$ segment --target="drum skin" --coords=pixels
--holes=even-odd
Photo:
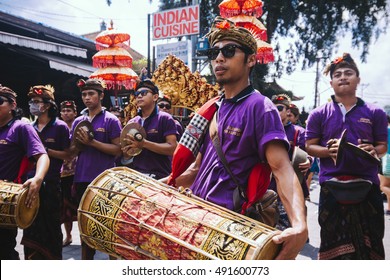
[[[28,188],[23,188],[21,184],[12,183],[0,180],[0,227],[5,228],[13,228],[18,227],[22,229],[28,228],[33,222],[38,212],[39,208],[39,197],[35,200],[31,208],[27,208],[25,203],[28,191]]]
[[[280,250],[280,245],[275,244],[271,239],[276,233],[275,229],[246,217],[193,196],[187,189],[181,192],[153,179],[126,167],[116,167],[105,171],[96,178],[88,187],[80,203],[78,211],[78,219],[81,239],[91,247],[120,259],[136,259],[193,260],[212,259],[233,260],[256,259],[274,259]]]

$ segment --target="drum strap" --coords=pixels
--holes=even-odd
[[[232,179],[236,185],[237,186],[234,192],[233,197],[234,210],[236,211],[240,211],[241,209],[240,197],[246,201],[247,201],[247,197],[245,188],[241,186],[236,177],[231,170],[224,154],[221,147],[217,129],[217,113],[215,113],[210,124],[210,128],[209,130],[210,136],[212,140],[213,145],[221,162]]]

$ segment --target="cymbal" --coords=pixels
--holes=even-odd
[[[338,165],[340,162],[343,154],[343,150],[345,146],[346,140],[346,134],[347,130],[345,129],[344,129],[339,139],[339,146],[337,151],[336,162],[335,160],[335,165]]]
[[[87,132],[88,135],[91,140],[94,138],[94,130],[91,123],[85,119],[77,124],[74,130],[74,131],[71,142],[73,146],[73,143],[79,151],[83,151],[86,147],[86,146],[76,139],[77,133],[79,131],[82,129]]]
[[[297,146],[295,146],[294,149],[292,157],[292,165],[294,169],[295,173],[296,173],[300,183],[302,184],[302,183],[304,179],[304,175],[299,168],[299,164],[303,163],[307,161],[307,156],[308,156],[307,152],[306,152]]]
[[[138,141],[142,141],[142,139],[146,138],[146,132],[144,128],[138,123],[129,123],[122,129],[120,137],[120,142],[121,148],[123,148],[129,143],[126,143],[125,138],[127,135],[131,135]],[[142,149],[136,148],[132,148],[127,151],[126,156],[131,157],[139,155],[142,151]]]
[[[345,145],[345,149],[350,151],[354,153],[357,157],[363,158],[363,159],[371,162],[372,163],[378,164],[380,163],[380,159],[372,155],[368,152],[354,144],[349,142],[346,142]]]

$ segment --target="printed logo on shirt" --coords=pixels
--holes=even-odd
[[[158,130],[156,129],[151,129],[146,132],[149,134],[154,134],[158,133]]]
[[[97,128],[96,131],[99,132],[105,132],[105,128]]]
[[[54,138],[48,138],[44,141],[47,143],[55,143],[56,142]]]
[[[370,119],[365,118],[361,118],[357,121],[361,123],[366,123],[371,125],[372,123]]]
[[[224,130],[224,133],[229,134],[240,137],[242,136],[242,130],[239,128],[237,128],[229,126]]]
[[[1,139],[0,142],[0,144],[8,144],[8,143],[5,139]]]

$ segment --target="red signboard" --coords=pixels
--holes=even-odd
[[[199,34],[199,5],[195,5],[176,9],[168,10],[156,13],[153,14],[153,40],[157,40],[188,35]]]

